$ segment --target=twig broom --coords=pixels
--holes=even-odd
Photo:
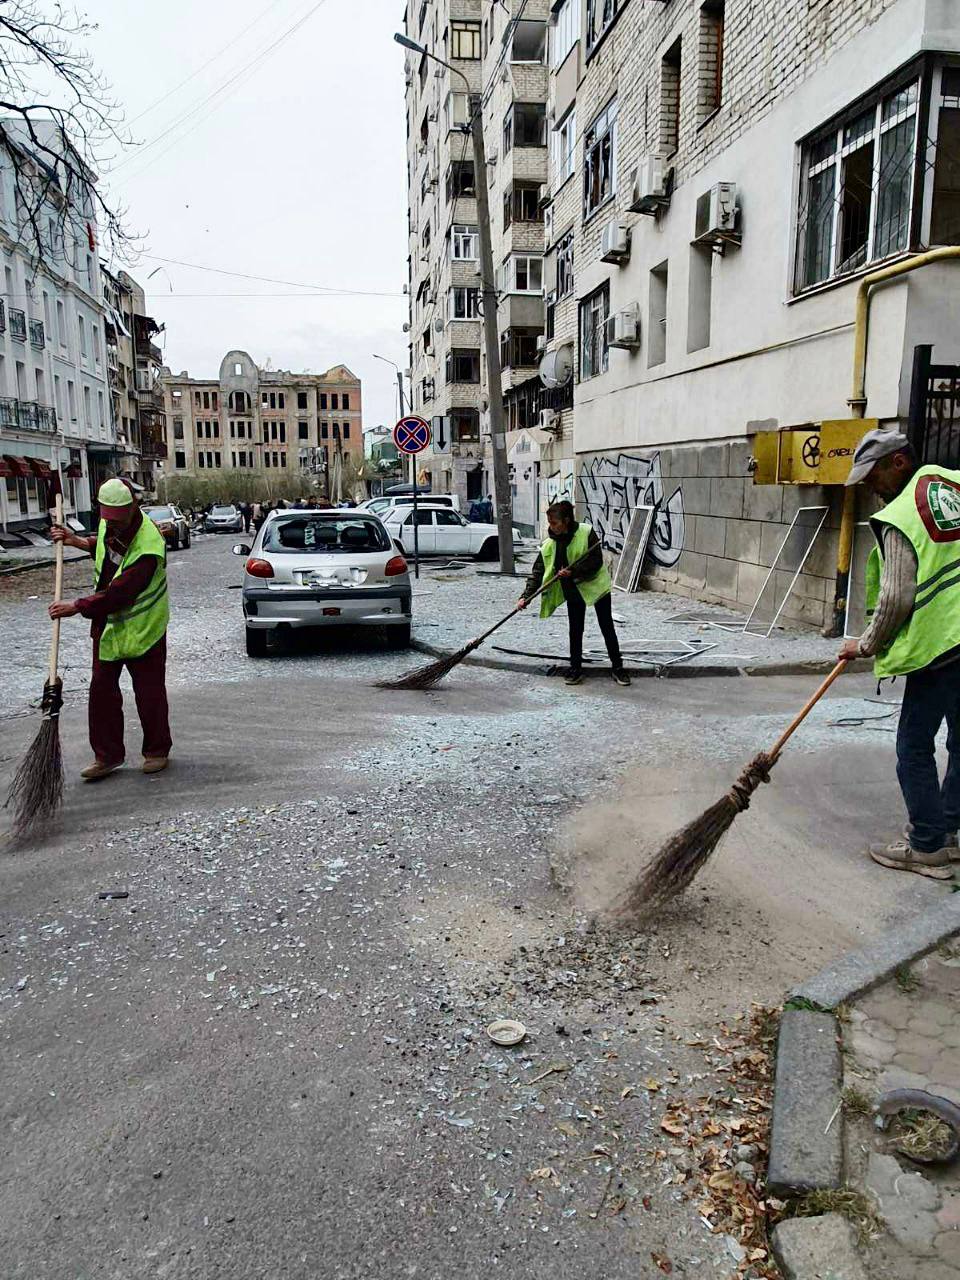
[[[748,808],[752,796],[760,784],[770,782],[770,773],[787,742],[846,667],[848,661],[844,659],[837,664],[769,751],[757,755],[746,767],[728,793],[667,840],[631,888],[624,902],[610,912],[615,917],[641,917],[650,915],[688,887],[716,849],[721,839],[732,826],[737,816]]]
[[[393,690],[417,690],[426,691],[432,688],[493,634],[521,611],[519,607],[515,607],[485,632],[469,642],[459,650],[431,663],[415,669],[394,680],[376,682],[375,687]],[[554,575],[550,580],[546,581],[527,599],[527,605],[550,588],[560,575]],[[584,555],[576,558],[567,565],[568,569],[589,554],[589,549]]]
[[[21,839],[57,814],[62,804],[64,779],[59,730],[59,716],[63,701],[61,680],[58,674],[60,620],[55,618],[52,622],[48,675],[44,686],[41,706],[43,720],[13,779],[6,800],[6,806],[13,809],[13,834],[15,839]],[[58,541],[55,546],[54,604],[61,602],[63,579],[63,543]],[[56,493],[55,512],[57,524],[63,524],[63,505],[62,490]]]

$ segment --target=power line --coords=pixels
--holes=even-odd
[[[152,102],[126,124],[132,124],[141,119],[166,101],[220,58],[230,49],[236,45],[247,33],[285,0],[274,0],[273,4],[266,8],[232,40],[217,51],[205,62],[167,92]]]
[[[293,298],[316,299],[336,299],[355,296],[395,297],[399,298],[404,295],[365,294],[358,291],[343,290],[320,293],[274,293],[270,292],[240,293],[225,292],[219,293],[147,293],[147,297],[172,301],[179,299],[222,298]]]
[[[136,155],[131,155],[120,161],[110,172],[111,176],[130,162],[139,158],[147,150],[153,147],[189,121],[204,107],[219,97],[256,66],[272,55],[280,46],[312,17],[328,0],[318,0],[309,11],[248,63],[243,66],[226,81],[182,116],[151,140],[138,146]],[[168,148],[153,158],[136,173],[143,172],[152,163],[165,153]],[[212,111],[223,105],[221,100],[204,118],[208,118]]]
[[[390,292],[353,290],[330,286],[323,286],[249,274],[171,259],[152,254],[143,254],[146,258],[170,265],[176,265],[200,271],[259,282],[275,284],[312,291],[318,294],[331,293],[343,296],[350,295],[380,297],[398,297],[403,295]]]

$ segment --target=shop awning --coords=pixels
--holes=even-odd
[[[14,474],[10,465],[5,458],[0,458],[0,479],[10,478]]]
[[[28,462],[25,458],[13,455],[4,455],[4,459],[10,468],[13,476],[28,478],[33,474],[32,470]]]
[[[34,475],[41,479],[49,479],[52,473],[49,464],[44,460],[33,458],[27,460]]]

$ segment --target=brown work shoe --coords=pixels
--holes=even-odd
[[[124,762],[123,759],[114,763],[110,763],[99,760],[95,760],[93,763],[81,771],[81,777],[84,781],[89,782],[97,781],[107,776],[113,772],[121,768]]]
[[[869,855],[875,862],[886,867],[917,873],[931,878],[944,880],[953,878],[953,871],[950,864],[952,851],[945,847],[933,852],[924,852],[913,849],[907,840],[900,840],[891,844],[870,846]]]
[[[168,757],[150,757],[144,756],[142,767],[142,772],[146,774],[151,774],[161,772],[167,768],[169,762]]]

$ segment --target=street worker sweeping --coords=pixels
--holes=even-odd
[[[130,673],[143,733],[143,772],[150,774],[166,769],[171,745],[165,684],[166,632],[169,617],[164,538],[152,521],[144,518],[129,486],[117,477],[102,484],[98,493],[101,520],[95,537],[78,537],[60,523],[51,532],[55,541],[90,552],[95,562],[95,594],[71,602],[53,603],[48,610],[52,619],[80,616],[90,619],[93,642],[93,667],[88,706],[89,736],[95,759],[80,775],[88,782],[99,780],[120,767],[125,760],[122,699],[118,680],[125,665]]]
[[[904,434],[876,429],[864,435],[856,450],[847,485],[861,483],[887,504],[870,521],[877,542],[867,566],[867,629],[861,637],[844,643],[841,657],[873,656],[877,678],[906,676],[897,737],[897,774],[909,818],[903,838],[886,845],[870,846],[870,857],[881,865],[944,880],[953,877],[951,862],[960,862],[957,833],[960,822],[960,472],[933,466],[920,466]],[[948,764],[942,785],[938,776],[934,740],[946,720]]]
[[[593,604],[611,663],[613,678],[618,685],[629,686],[631,681],[624,668],[612,614],[611,579],[603,561],[602,547],[596,533],[588,523],[576,521],[573,504],[561,499],[547,509],[548,536],[542,545],[517,607],[522,610],[539,590],[545,579],[555,579],[541,595],[540,618],[548,618],[566,601],[569,625],[570,668],[565,680],[568,685],[577,685],[583,682],[583,638],[587,606]]]

